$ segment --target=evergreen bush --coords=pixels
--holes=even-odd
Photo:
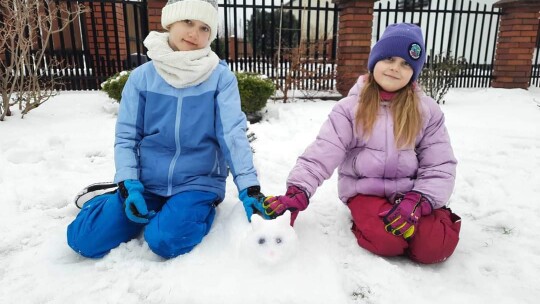
[[[262,78],[261,75],[250,73],[243,73],[237,72],[235,74],[237,78],[241,101],[241,108],[248,118],[248,120],[252,123],[258,122],[262,116],[258,112],[266,106],[266,102],[275,91],[275,87],[271,80]]]
[[[268,79],[264,79],[261,75],[250,73],[235,73],[238,80],[238,84],[241,100],[241,108],[248,118],[251,123],[257,122],[261,119],[261,115],[258,112],[266,106],[266,102],[275,91],[274,84]],[[122,71],[110,77],[105,82],[101,83],[102,91],[106,92],[108,96],[118,102],[120,103],[122,91],[129,76],[131,71]]]
[[[106,81],[101,84],[102,91],[106,92],[108,96],[118,102],[120,102],[121,98],[122,91],[129,76],[131,71],[122,71],[108,78]]]

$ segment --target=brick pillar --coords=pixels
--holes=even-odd
[[[94,66],[97,71],[97,76],[111,76],[118,71],[122,70],[122,62],[126,59],[127,55],[126,37],[127,37],[124,20],[123,7],[121,3],[107,3],[103,6],[94,4],[92,14],[86,14],[87,18],[85,20],[87,31],[84,35],[88,35],[89,46],[88,50],[94,59]],[[111,61],[105,62],[106,54],[109,54]],[[112,20],[116,19],[117,25],[116,29]],[[93,20],[91,19],[93,14]]]
[[[165,31],[162,26],[161,23],[161,13],[162,9],[165,5],[167,2],[167,0],[148,0],[148,15],[149,31],[156,31],[163,32]]]
[[[533,53],[536,46],[540,13],[540,1],[536,0],[501,0],[493,5],[502,9],[497,45],[493,69],[493,73],[494,77],[492,81],[491,86],[495,88],[519,88],[526,89],[529,87],[532,68]]]
[[[336,87],[339,93],[345,96],[353,85],[358,76],[367,72],[367,63],[371,47],[373,12],[374,2],[378,0],[333,0],[340,9],[339,18],[337,61],[337,76]]]

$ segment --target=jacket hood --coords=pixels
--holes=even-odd
[[[359,96],[360,93],[364,85],[366,75],[362,75],[360,76],[359,76],[355,83],[351,88],[347,96]]]

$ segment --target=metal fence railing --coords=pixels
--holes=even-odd
[[[466,63],[458,74],[454,87],[489,87],[492,77],[492,69],[497,35],[499,24],[500,10],[468,0],[433,1],[411,0],[411,9],[399,8],[396,1],[392,7],[392,2],[378,3],[375,8],[373,32],[374,40],[378,40],[383,30],[389,23],[402,22],[415,23],[423,29],[428,57],[427,65],[429,66],[436,55],[448,54],[455,58],[459,58]],[[422,5],[413,5],[422,1]]]
[[[78,89],[78,83],[87,81],[86,89],[99,89],[101,83],[109,77],[123,70],[127,70],[146,62],[145,50],[142,43],[148,32],[147,0],[91,0],[89,1],[76,1],[90,10],[81,16],[77,25],[81,30],[82,49],[78,51],[83,55],[85,65],[83,69],[87,72],[79,77],[67,77],[68,89]],[[70,2],[74,0],[66,0]]]
[[[232,70],[263,74],[274,80],[279,88],[311,90],[327,90],[335,88],[335,73],[337,61],[338,19],[339,11],[331,0],[295,0],[291,1],[275,0],[219,0],[220,23],[218,35],[212,46],[217,55],[227,60]],[[71,8],[80,3],[90,9],[77,20],[52,38],[46,46],[48,56],[55,57],[64,63],[64,68],[55,72],[61,76],[67,90],[99,89],[101,82],[116,73],[137,66],[146,61],[146,52],[142,43],[149,30],[147,0],[56,0],[44,1],[48,5],[66,5]],[[458,74],[454,87],[489,87],[492,77],[492,69],[501,12],[496,8],[469,0],[423,0],[397,1],[375,2],[372,44],[376,42],[388,24],[398,22],[411,22],[420,25],[425,35],[429,66],[435,55],[448,53],[455,58],[462,58],[466,63]],[[533,58],[530,85],[540,86],[540,33]]]
[[[330,0],[299,0],[286,2],[282,1],[244,1],[230,0],[219,4],[223,20],[223,28],[213,48],[220,57],[227,60],[232,70],[237,71],[244,71],[264,74],[273,79],[279,88],[300,89],[327,90],[334,88],[337,47],[338,10]]]
[[[37,37],[36,41],[29,53],[38,54],[40,50],[44,50],[43,66],[35,67],[43,78],[49,75],[56,75],[60,89],[71,90],[86,90],[99,89],[101,83],[109,77],[118,72],[129,69],[146,61],[142,41],[148,33],[148,25],[147,0],[91,0],[87,1],[67,0],[54,0],[48,1],[42,0],[41,10],[36,13],[42,14],[44,24],[41,28],[29,24],[24,31],[28,37]],[[87,9],[72,22],[68,23],[64,15],[78,11],[80,4]],[[8,60],[13,56],[8,49],[3,49],[0,58]],[[53,30],[46,44],[43,36],[49,27]]]
[[[540,87],[540,18],[539,20],[539,24],[537,37],[535,53],[533,54],[533,58],[532,69],[531,74],[530,85]]]

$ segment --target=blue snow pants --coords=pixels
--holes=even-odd
[[[118,191],[114,193],[103,194],[93,198],[86,203],[75,219],[67,228],[67,242],[72,249],[83,256],[91,258],[100,258],[107,254],[110,250],[138,236],[144,228],[144,238],[153,252],[164,258],[172,258],[190,251],[198,244],[209,231],[215,216],[215,206],[218,201],[217,195],[213,193],[200,191],[190,191],[182,192],[167,198],[148,193],[143,193],[149,210],[153,210],[158,214],[147,224],[132,223],[123,212],[123,200]]]

